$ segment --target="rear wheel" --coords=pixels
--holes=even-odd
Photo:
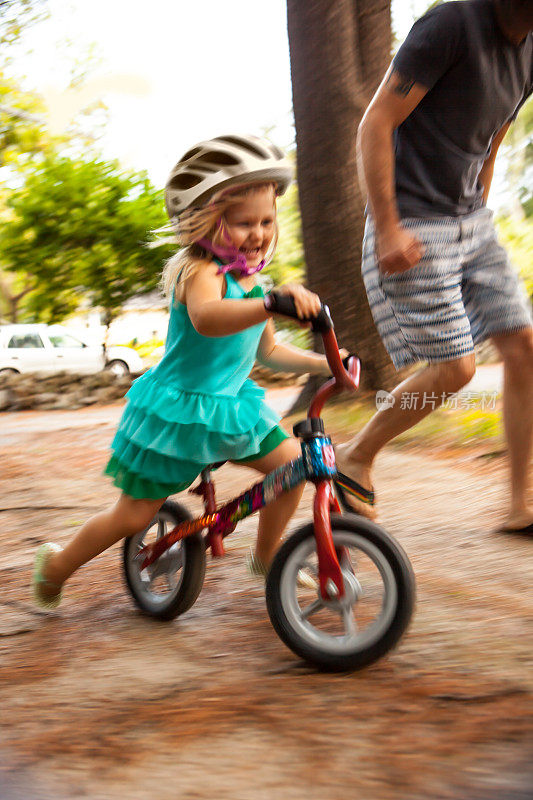
[[[354,515],[331,515],[332,534],[343,575],[345,593],[343,597],[323,600],[318,585],[318,562],[313,523],[302,527],[282,545],[275,558],[267,579],[266,594],[268,612],[274,628],[284,643],[298,655],[321,669],[332,671],[350,671],[360,669],[377,660],[397,644],[408,626],[414,608],[415,592],[414,576],[409,560],[397,542],[377,525]],[[315,588],[305,588],[297,577],[302,570],[316,578]]]
[[[138,607],[147,614],[163,620],[169,620],[187,611],[195,602],[202,588],[205,575],[206,559],[204,542],[200,533],[194,534],[177,542],[168,549],[152,564],[142,571],[141,564],[135,557],[144,546],[158,540],[180,523],[189,520],[191,516],[185,507],[175,502],[167,500],[147,528],[143,531],[125,540],[123,551],[123,566],[127,587]]]
[[[115,359],[107,363],[105,369],[110,372],[117,377],[122,377],[128,375],[130,371],[128,365],[124,361],[119,359]]]

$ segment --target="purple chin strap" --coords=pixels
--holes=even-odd
[[[249,267],[244,253],[232,247],[223,247],[213,244],[208,238],[203,238],[196,241],[199,245],[219,258],[225,261],[229,259],[228,263],[219,266],[218,273],[225,273],[231,271],[236,271],[245,276],[251,275],[263,269],[265,265],[264,258],[257,267]]]

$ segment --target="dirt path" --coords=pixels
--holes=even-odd
[[[85,518],[114,497],[114,491],[100,475],[119,407],[59,414],[1,414],[0,644],[1,728],[0,799],[7,800],[146,798],[196,800],[293,800],[446,800],[531,800],[533,787],[531,629],[532,541],[492,533],[504,499],[503,465],[464,458],[443,461],[390,449],[380,460],[377,479],[383,522],[408,551],[417,575],[418,605],[413,625],[399,648],[387,659],[361,673],[334,676],[318,674],[296,659],[276,637],[267,618],[262,591],[245,574],[243,557],[254,536],[256,518],[245,520],[230,541],[226,559],[209,563],[205,587],[196,605],[183,618],[161,625],[139,615],[122,586],[117,547],[75,575],[59,612],[47,615],[34,610],[28,602],[28,583],[34,549],[43,540],[65,541]],[[225,466],[216,485],[220,501],[254,480],[254,473]],[[306,494],[294,525],[308,519],[310,494]]]

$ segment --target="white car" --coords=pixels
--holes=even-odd
[[[64,327],[57,325],[50,326],[43,324],[9,324],[0,326],[0,372],[37,372],[45,374],[51,374],[63,371],[81,374],[91,374],[107,368],[117,376],[142,372],[144,368],[143,362],[137,352],[131,348],[122,346],[113,346],[106,348],[105,353],[102,345],[89,345],[74,336]]]

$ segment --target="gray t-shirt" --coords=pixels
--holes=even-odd
[[[396,192],[401,217],[457,216],[471,212],[483,206],[483,189],[478,180],[479,173],[489,153],[494,135],[517,114],[520,107],[531,93],[533,85],[533,34],[529,34],[520,45],[515,46],[506,39],[498,25],[492,0],[460,0],[441,4],[432,9],[416,22],[394,58],[394,69],[403,76],[427,87],[429,91],[395,133],[396,171]]]

